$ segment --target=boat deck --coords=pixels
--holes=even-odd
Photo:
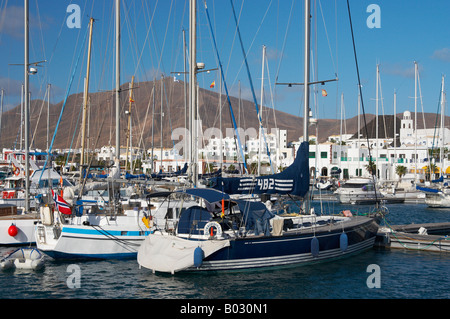
[[[0,216],[0,220],[12,220],[10,219],[19,220],[38,219],[40,218],[40,214],[38,213],[30,213],[26,214],[22,214],[8,215]]]

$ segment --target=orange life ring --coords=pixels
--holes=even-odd
[[[14,170],[14,175],[17,176],[20,174],[20,170],[17,166]]]

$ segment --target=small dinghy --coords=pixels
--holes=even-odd
[[[1,269],[5,270],[14,268],[19,269],[26,269],[37,270],[41,269],[44,265],[44,255],[38,250],[34,248],[19,248],[6,256],[0,261],[0,265]]]

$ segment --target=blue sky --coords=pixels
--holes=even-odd
[[[450,30],[447,19],[450,12],[450,2],[442,0],[425,1],[421,0],[350,0],[351,9],[366,113],[375,114],[376,64],[380,65],[381,87],[380,114],[393,114],[393,93],[397,90],[397,112],[414,111],[414,60],[419,63],[420,85],[423,101],[418,100],[418,110],[435,113],[438,107],[441,77],[450,72]],[[90,16],[95,17],[90,92],[114,89],[114,2],[110,0],[83,1],[79,0],[30,0],[30,61],[48,60],[36,75],[30,77],[33,98],[43,98],[47,82],[52,85],[51,102],[56,103],[64,99],[72,72],[76,75],[69,93],[83,92],[82,80],[86,72],[86,48],[83,44]],[[240,30],[247,55],[256,96],[259,104],[261,90],[262,46],[267,46],[267,65],[264,84],[264,104],[294,115],[302,114],[302,88],[296,87],[288,88],[274,85],[277,77],[279,82],[303,82],[303,1],[279,0],[232,0],[240,20]],[[133,74],[137,82],[151,80],[162,73],[169,76],[171,72],[183,70],[182,39],[181,30],[189,27],[189,2],[185,0],[122,0],[122,83],[129,82]],[[318,73],[313,76],[320,80],[333,79],[336,72],[340,82],[329,83],[324,87],[328,93],[327,98],[319,95],[316,112],[313,98],[311,105],[317,118],[340,118],[341,94],[344,94],[345,116],[349,118],[357,115],[357,81],[346,0],[311,0],[312,14],[317,4],[317,50],[316,54],[315,19],[312,26],[312,46],[314,63],[317,57]],[[20,87],[23,81],[23,68],[9,64],[23,63],[23,0],[0,0],[0,88],[5,90],[5,108],[20,104]],[[249,82],[236,32],[229,0],[207,0],[208,7],[226,76],[227,85],[232,95],[237,95],[240,80],[244,97],[252,101]],[[207,68],[218,67],[202,0],[198,2],[198,60],[204,62]],[[66,9],[72,3],[81,7],[81,28],[68,28]],[[372,3],[380,7],[381,28],[368,28],[366,21],[370,14],[366,9]],[[218,72],[199,75],[199,84],[206,89],[214,79],[218,84]],[[79,54],[81,58],[77,70],[74,65]]]

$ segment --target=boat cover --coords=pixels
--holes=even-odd
[[[249,201],[237,200],[235,201],[238,205],[240,210],[243,214],[244,223],[246,230],[253,230],[257,234],[264,233],[265,237],[270,235],[270,221],[275,215],[267,209],[263,203],[256,201]]]
[[[221,201],[223,199],[227,200],[231,197],[226,193],[221,192],[214,189],[204,188],[192,188],[190,189],[178,190],[177,193],[185,193],[189,195],[201,198],[212,204],[213,203]]]
[[[427,187],[416,186],[416,189],[420,191],[432,193],[437,193],[441,192],[439,190],[435,188],[431,188]]]
[[[230,245],[229,240],[205,240],[199,241],[193,240],[189,240],[170,235],[164,235],[155,233],[145,237],[144,241],[139,248],[137,258],[139,265],[154,271],[163,272],[174,273],[188,268],[194,266],[194,252],[197,247],[201,247],[204,253],[204,259],[219,250]]]
[[[209,185],[213,188],[229,194],[288,194],[303,197],[307,194],[309,187],[309,142],[303,142],[297,152],[297,156],[292,164],[280,173],[271,175],[255,177],[245,177],[241,178],[237,177],[231,178],[217,177],[209,180]]]

